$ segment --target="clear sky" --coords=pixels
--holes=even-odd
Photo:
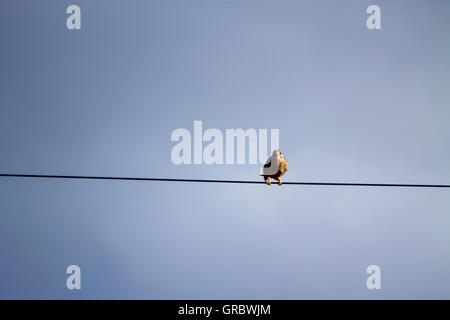
[[[193,120],[202,120],[204,128],[257,128],[280,129],[280,146],[290,165],[284,181],[311,181],[450,184],[450,1],[278,1],[255,0],[199,1],[0,1],[0,173],[92,175],[245,180],[259,180],[260,165],[173,165],[170,156],[174,142],[170,141],[171,132],[179,127],[193,131]],[[242,299],[358,298],[363,299],[450,298],[450,189],[240,185],[151,182],[88,181],[0,178],[0,298],[25,298]],[[70,3],[81,5],[82,29],[69,31],[66,27],[66,8]],[[66,266],[78,264],[82,271],[82,290],[66,289]],[[374,263],[381,268],[381,290],[366,289],[366,268]],[[382,30],[366,29],[367,5],[380,5]]]

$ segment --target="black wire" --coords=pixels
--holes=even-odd
[[[173,182],[187,182],[210,183],[230,183],[253,184],[265,184],[265,181],[250,181],[228,180],[197,179],[160,178],[121,177],[93,176],[62,175],[48,175],[26,174],[4,174],[0,173],[0,177],[34,178],[63,179],[78,179],[101,180],[116,180],[139,181],[150,181]],[[376,183],[354,183],[332,182],[283,182],[283,185],[306,185],[329,186],[348,186],[371,187],[406,187],[429,188],[450,188],[450,185],[444,184],[398,184]]]

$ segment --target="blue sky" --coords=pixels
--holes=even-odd
[[[443,1],[130,1],[4,1],[0,1],[0,171],[4,173],[60,174],[244,180],[259,179],[259,165],[174,165],[170,159],[172,131],[180,127],[193,131],[193,120],[202,120],[204,128],[276,128],[280,130],[280,146],[290,165],[284,181],[314,181],[448,184],[450,180],[450,90],[449,2]],[[285,186],[50,180],[0,178],[0,298],[45,298],[224,299],[262,298],[307,299],[450,298],[450,197],[447,189],[404,189],[341,187]],[[65,7],[76,2],[82,9],[82,30],[67,31]],[[82,290],[67,291],[65,268],[72,263],[82,267]],[[382,30],[366,29],[366,6],[376,3],[381,7]],[[381,266],[382,290],[366,289],[366,267],[372,264]]]

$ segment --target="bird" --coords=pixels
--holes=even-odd
[[[268,159],[262,169],[261,177],[262,175],[267,185],[271,185],[271,178],[278,180],[278,185],[282,184],[281,178],[285,173],[288,169],[288,163],[286,159],[280,150],[274,150],[272,154]]]

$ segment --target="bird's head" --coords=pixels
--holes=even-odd
[[[274,150],[272,156],[278,158],[282,158],[283,156],[282,152],[279,150]]]

